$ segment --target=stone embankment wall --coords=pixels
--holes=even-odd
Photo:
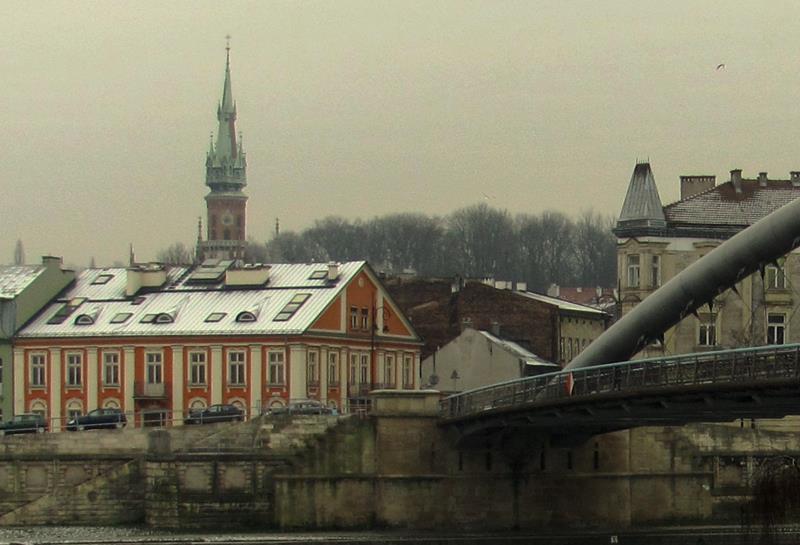
[[[152,526],[189,528],[254,526],[265,529],[400,528],[445,530],[628,527],[693,523],[739,523],[753,474],[763,458],[777,454],[800,454],[800,437],[793,433],[727,425],[696,425],[679,428],[643,428],[597,436],[578,446],[561,446],[547,438],[518,433],[459,447],[454,430],[440,427],[436,418],[436,392],[379,392],[374,397],[375,413],[368,417],[329,417],[261,418],[240,424],[222,424],[159,430],[121,430],[6,437],[0,440],[0,524],[117,524],[143,522]]]

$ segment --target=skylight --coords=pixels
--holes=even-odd
[[[92,285],[102,285],[106,284],[112,279],[114,275],[110,274],[100,274],[92,281]]]
[[[157,315],[152,313],[150,314],[146,314],[140,319],[140,323],[153,323],[156,319]]]
[[[209,314],[205,320],[205,322],[210,323],[216,323],[220,321],[225,317],[227,313],[221,312],[214,312],[210,314]]]
[[[310,296],[310,293],[299,293],[292,298],[275,317],[272,321],[287,321],[294,315]]]
[[[316,270],[312,272],[312,273],[309,277],[309,279],[316,280],[323,279],[327,278],[328,273],[327,270]]]
[[[133,314],[129,312],[120,312],[115,315],[109,322],[113,324],[118,324],[126,322]]]

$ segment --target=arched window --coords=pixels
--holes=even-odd
[[[112,398],[110,399],[106,399],[103,404],[103,408],[112,409],[118,409],[120,408],[120,404],[118,400]]]
[[[83,405],[81,400],[77,399],[72,399],[67,402],[66,409],[68,419],[73,419],[78,417],[83,414]]]
[[[238,314],[236,318],[236,322],[255,322],[256,318],[255,314],[249,311],[243,311]]]
[[[207,407],[207,403],[206,403],[205,399],[199,398],[197,398],[190,401],[189,408],[192,410],[203,409]]]
[[[94,318],[86,314],[81,314],[76,317],[74,321],[74,325],[90,325],[94,324]]]
[[[47,416],[47,406],[45,402],[41,400],[36,400],[31,403],[30,408],[30,412],[33,413],[38,414],[46,418]]]
[[[164,313],[162,313],[157,315],[155,322],[163,324],[168,323],[173,323],[174,319],[173,318],[170,314]]]

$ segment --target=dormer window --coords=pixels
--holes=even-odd
[[[237,315],[236,320],[238,322],[255,322],[256,318],[255,314],[249,311],[243,311]]]
[[[92,285],[102,285],[106,284],[112,279],[114,275],[110,274],[100,274],[92,281]]]
[[[76,317],[74,321],[74,325],[90,325],[94,324],[94,318],[87,314],[81,314]]]
[[[173,323],[174,321],[173,317],[169,314],[165,313],[160,313],[162,314],[158,314],[155,320],[155,323],[164,324],[169,323]]]

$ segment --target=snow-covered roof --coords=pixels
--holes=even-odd
[[[562,299],[527,291],[515,291],[516,294],[532,299],[557,306],[560,310],[592,314],[599,316],[607,314],[601,310],[588,306],[575,303]]]
[[[526,349],[514,342],[500,338],[486,331],[481,330],[476,332],[485,337],[494,344],[499,346],[518,358],[525,361],[526,365],[539,365],[552,366],[560,369],[559,365],[542,358]]]
[[[40,265],[21,265],[17,266],[0,266],[0,300],[7,300],[14,299],[44,271],[47,267]]]
[[[61,298],[50,305],[18,334],[22,338],[212,335],[249,335],[298,334],[307,330],[365,265],[364,260],[339,264],[337,280],[327,280],[328,264],[274,264],[269,266],[269,281],[259,286],[227,286],[221,276],[218,282],[199,282],[191,280],[199,268],[174,267],[166,271],[166,282],[159,288],[143,288],[134,295],[126,296],[127,274],[125,268],[83,270],[70,290]]]

